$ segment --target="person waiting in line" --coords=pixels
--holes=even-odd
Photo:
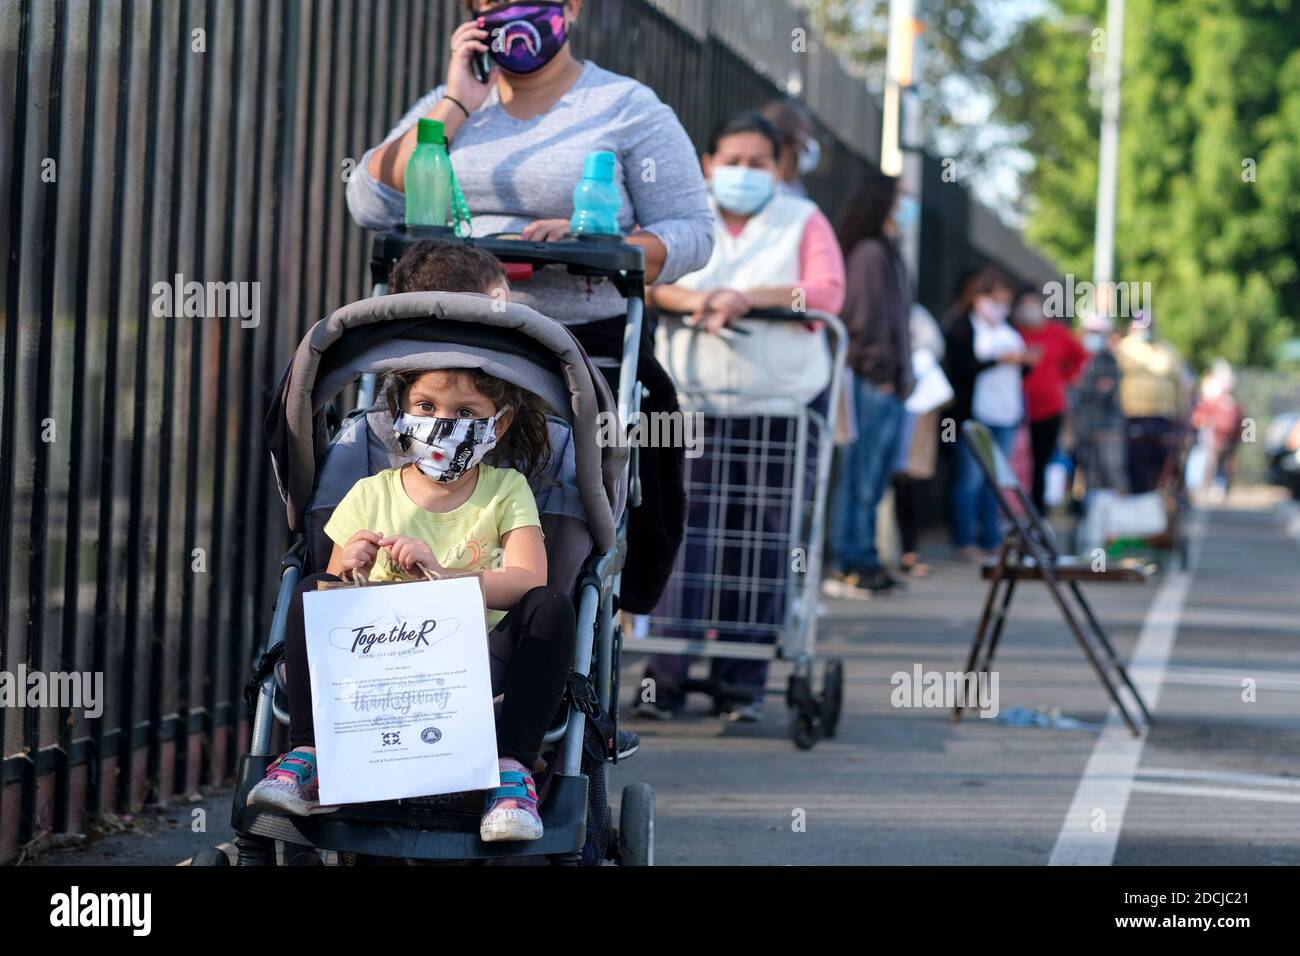
[[[801,179],[816,171],[821,161],[821,146],[816,138],[812,120],[804,106],[795,98],[783,97],[769,101],[761,107],[760,112],[775,128],[780,138],[781,148],[778,159],[776,190],[778,194],[786,194],[801,198],[809,198]]]
[[[1069,328],[1063,323],[1049,320],[1045,312],[1043,296],[1036,290],[1026,289],[1017,296],[1013,314],[1016,326],[1029,349],[1041,349],[1041,359],[1027,372],[1024,381],[1026,407],[1030,433],[1033,466],[1032,499],[1040,514],[1045,514],[1045,478],[1047,466],[1056,452],[1067,406],[1067,389],[1078,376],[1088,359],[1088,354]]]
[[[957,469],[953,491],[953,518],[954,544],[961,559],[985,561],[1002,540],[996,498],[959,428],[964,421],[974,419],[985,425],[1004,455],[1011,458],[1016,432],[1024,417],[1023,376],[1040,355],[1027,349],[1022,337],[1008,322],[1013,294],[1008,280],[996,267],[985,267],[972,282],[972,308],[966,319],[955,321],[946,339],[945,369],[955,393],[953,415],[957,428]]]
[[[839,312],[845,297],[844,261],[832,227],[813,202],[775,191],[782,140],[774,127],[756,111],[730,117],[713,134],[701,164],[710,187],[715,232],[713,253],[707,265],[671,284],[652,287],[648,297],[657,310],[686,316],[684,328],[670,334],[667,327],[661,329],[660,353],[675,374],[696,378],[702,388],[717,388],[724,382],[743,394],[771,394],[775,382],[798,378],[797,370],[769,366],[797,356],[746,352],[767,330],[750,326],[740,331],[732,326],[752,309]],[[703,455],[690,462],[691,487],[771,488],[775,479],[765,461],[777,461],[794,440],[794,424],[785,418],[706,418]],[[718,534],[732,530],[731,521],[756,520],[776,538],[789,518],[774,491],[775,505],[758,505],[759,515],[734,502],[724,529],[712,520],[719,506],[703,496],[690,502],[683,558],[683,606],[701,611],[684,616],[699,618],[708,595],[691,586],[719,562],[730,560],[736,548],[719,550]],[[760,720],[769,661],[714,658],[711,666],[715,713],[729,720]],[[640,716],[670,718],[683,709],[689,656],[661,655],[650,659],[645,674],[656,683],[655,701],[637,703]],[[784,596],[764,589],[747,608],[736,594],[724,595],[721,615],[771,627],[782,620]],[[788,555],[762,549],[756,571],[762,579],[780,579],[788,566]],[[768,635],[747,633],[741,626],[722,635],[729,640],[764,640]],[[813,395],[813,403],[823,414],[830,397]],[[691,381],[676,382],[683,395],[692,395]],[[773,450],[769,457],[760,446],[765,442]],[[691,328],[708,334],[705,342]]]
[[[898,229],[894,221],[903,200],[895,178],[873,171],[848,205],[839,226],[840,247],[848,251],[846,300],[842,313],[849,339],[848,353],[858,437],[843,455],[832,509],[830,566],[826,588],[827,593],[886,592],[901,585],[881,564],[877,544],[876,511],[890,477],[897,437],[903,418],[903,404],[914,386],[909,325],[910,285],[901,254],[894,241]]]
[[[1185,432],[1190,411],[1191,383],[1184,363],[1173,347],[1156,336],[1154,319],[1149,309],[1135,312],[1127,334],[1116,345],[1115,352],[1120,372],[1119,398],[1128,426],[1128,466],[1130,491],[1135,494],[1156,490],[1162,478],[1167,476],[1169,457]]]
[[[1112,348],[1119,340],[1113,333],[1111,319],[1104,315],[1088,314],[1080,321],[1083,329],[1082,343],[1090,357],[1077,385],[1073,421],[1075,444],[1075,462],[1074,499],[1081,504],[1090,491],[1111,490],[1124,495],[1128,487],[1126,423],[1119,399],[1120,370]]]
[[[418,119],[431,118],[444,123],[452,166],[471,213],[473,235],[518,234],[527,241],[563,240],[569,232],[574,190],[590,152],[613,151],[622,204],[618,222],[625,241],[644,250],[647,282],[671,282],[707,263],[712,246],[712,216],[694,148],[674,111],[646,85],[574,56],[568,38],[579,29],[583,0],[520,3],[503,0],[463,0],[468,19],[454,29],[446,81],[420,98],[381,143],[366,151],[347,185],[347,199],[353,218],[368,230],[391,230],[404,221],[405,167],[417,144]],[[624,610],[643,613],[652,609],[664,587],[681,540],[685,508],[682,448],[649,447],[641,449],[640,464],[646,500],[629,514],[629,549],[621,596]],[[514,299],[568,326],[587,352],[596,357],[620,356],[628,305],[610,280],[574,275],[561,268],[545,268],[513,286]],[[671,381],[655,360],[649,321],[644,324],[637,378],[647,390],[641,409],[650,415],[673,415],[679,410]],[[477,79],[471,62],[486,55],[492,63],[485,80]],[[600,366],[616,390],[619,367]]]

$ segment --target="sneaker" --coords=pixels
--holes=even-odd
[[[638,734],[632,731],[626,730],[619,730],[617,736],[617,755],[619,760],[625,759],[631,756],[637,752],[639,748],[640,739]]]
[[[246,801],[246,806],[294,816],[307,816],[318,813],[333,812],[338,807],[322,807],[319,802],[319,784],[315,753],[299,750],[294,750],[283,755],[269,766],[265,777],[249,791]]]
[[[755,723],[761,721],[763,716],[763,704],[759,700],[750,702],[738,702],[726,705],[721,710],[719,715],[723,721],[742,723]]]
[[[543,825],[538,810],[535,784],[531,774],[515,761],[503,761],[500,770],[501,786],[487,791],[484,811],[480,824],[480,837],[484,842],[529,841],[540,839],[544,834]]]
[[[870,592],[861,586],[857,573],[840,573],[829,574],[821,583],[821,594],[827,598],[864,600],[870,598]]]

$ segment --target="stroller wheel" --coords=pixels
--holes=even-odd
[[[844,680],[843,663],[841,659],[833,658],[827,661],[823,680],[822,705],[822,721],[824,729],[824,735],[828,738],[835,737],[842,709]]]
[[[195,853],[190,862],[190,866],[205,866],[226,867],[230,866],[230,860],[224,851],[218,848],[206,848]]]
[[[324,862],[322,857],[318,851],[304,849],[292,854],[287,861],[287,865],[292,866],[323,866]]]
[[[654,795],[651,787],[644,783],[634,783],[625,787],[622,792],[618,836],[618,863],[622,866],[654,866]]]

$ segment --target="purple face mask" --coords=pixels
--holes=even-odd
[[[534,2],[530,3],[513,3],[483,15],[484,27],[488,30],[490,55],[504,70],[517,74],[530,74],[540,69],[554,57],[564,45],[567,39],[563,2]]]

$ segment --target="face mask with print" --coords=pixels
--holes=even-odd
[[[394,431],[399,445],[410,461],[428,477],[442,483],[449,483],[457,480],[478,464],[489,450],[496,445],[496,421],[501,412],[486,419],[444,418],[399,414],[394,424]]]
[[[489,33],[488,45],[492,59],[506,71],[516,74],[529,74],[538,71],[556,56],[567,40],[567,28],[564,17],[565,5],[561,2],[533,2],[529,3],[513,3],[483,15],[484,27]]]
[[[774,176],[770,171],[738,166],[727,166],[715,165],[712,170],[710,189],[719,206],[727,211],[742,215],[749,215],[761,209],[772,197],[774,190]]]

